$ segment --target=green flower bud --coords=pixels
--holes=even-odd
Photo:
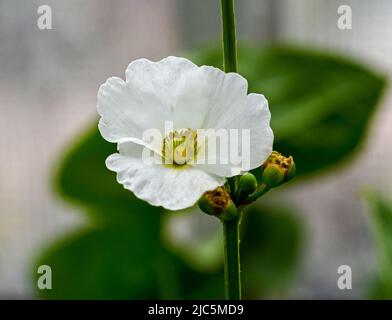
[[[230,196],[230,195],[225,187],[219,187],[214,190],[205,192],[201,198],[200,198],[198,203],[201,210],[206,213],[210,215],[214,215],[223,220],[230,220],[238,215],[237,209],[235,205]]]
[[[249,173],[246,173],[240,177],[238,188],[245,193],[249,194],[254,192],[257,186],[257,182],[255,176],[252,174],[248,172]]]
[[[202,195],[198,202],[198,204],[200,209],[205,213],[210,215],[214,215],[216,214],[215,209],[213,205],[210,201],[208,197],[207,198],[205,194]]]
[[[239,180],[237,193],[236,198],[236,203],[239,204],[243,202],[248,196],[249,195],[255,191],[257,187],[257,181],[255,177],[252,173],[245,173],[245,174],[241,176]]]
[[[271,188],[276,187],[283,183],[288,181],[293,178],[296,172],[296,167],[292,156],[286,157],[275,151],[273,151],[269,157],[265,162],[262,167],[263,168],[262,181],[264,183]]]
[[[274,165],[270,165],[265,168],[262,176],[262,180],[265,184],[271,188],[275,187],[283,183],[284,179],[284,174],[283,170],[280,169],[279,166]]]

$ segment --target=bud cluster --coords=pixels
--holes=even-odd
[[[230,220],[238,216],[239,209],[256,200],[270,190],[292,179],[296,172],[296,167],[292,156],[286,157],[275,151],[274,150],[261,167],[252,171],[254,174],[248,172],[241,176],[235,177],[235,183],[227,184],[235,187],[229,190],[224,186],[211,191],[205,192],[199,201],[199,206],[201,210],[208,214],[216,216],[222,220]],[[261,177],[258,182],[255,175]]]

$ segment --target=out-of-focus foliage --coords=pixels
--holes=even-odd
[[[239,72],[249,81],[249,92],[262,93],[267,97],[272,115],[271,124],[275,136],[274,149],[285,155],[293,155],[297,166],[297,175],[308,174],[331,165],[335,164],[351,153],[360,142],[369,119],[376,107],[376,103],[384,85],[384,80],[365,68],[346,59],[314,52],[290,48],[274,47],[261,50],[257,50],[250,48],[240,48],[238,53],[239,63]],[[220,49],[202,52],[194,58],[196,63],[221,67],[222,61]]]
[[[387,201],[379,193],[372,191],[367,193],[367,200],[370,210],[370,216],[373,227],[373,232],[376,242],[378,250],[378,259],[379,263],[378,268],[378,275],[370,293],[370,297],[376,299],[392,299],[392,203]]]
[[[37,263],[50,265],[53,270],[53,290],[38,291],[43,298],[117,298],[121,299],[166,298],[223,298],[223,276],[222,269],[216,271],[195,269],[161,239],[161,226],[165,212],[160,208],[152,207],[137,199],[116,182],[115,174],[107,170],[104,163],[107,156],[115,151],[115,145],[107,142],[101,137],[95,126],[66,156],[58,172],[56,183],[61,194],[67,199],[84,207],[90,218],[91,225],[51,246]],[[293,154],[300,174],[309,173],[339,161],[351,153],[359,142],[382,88],[383,82],[380,78],[359,66],[340,59],[310,52],[281,48],[264,49],[240,49],[239,71],[248,79],[251,92],[262,92],[268,97],[272,114],[272,124],[276,138],[275,149],[285,154]],[[246,213],[243,221],[241,249],[243,261],[242,268],[244,297],[254,297],[281,292],[290,284],[296,269],[301,240],[301,227],[295,215],[276,209],[257,209],[253,207]],[[198,63],[220,65],[221,58],[218,51],[208,51],[195,58]]]
[[[245,214],[247,219],[245,221],[241,232],[242,236],[241,242],[242,278],[243,286],[248,297],[256,299],[269,294],[280,294],[287,288],[295,274],[301,246],[302,242],[302,226],[297,217],[289,211],[278,208],[267,207],[267,208],[251,207]]]

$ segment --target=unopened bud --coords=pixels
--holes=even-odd
[[[248,196],[249,195],[255,191],[257,187],[257,181],[254,175],[250,173],[246,173],[240,177],[238,185],[238,189],[236,199],[236,203],[238,204],[243,202]]]
[[[238,212],[236,207],[229,194],[225,187],[219,187],[214,190],[205,192],[198,202],[200,209],[204,212],[210,215],[214,215],[223,220],[229,220],[237,216]]]
[[[276,187],[283,183],[288,181],[294,177],[296,170],[295,164],[292,156],[286,157],[275,151],[273,151],[269,157],[265,162],[262,167],[263,168],[262,181],[264,183],[271,188]]]

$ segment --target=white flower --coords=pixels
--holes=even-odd
[[[177,210],[193,206],[203,193],[224,184],[226,177],[230,177],[260,166],[272,152],[273,134],[269,124],[270,116],[267,100],[260,94],[247,94],[248,85],[246,79],[236,73],[226,73],[216,68],[208,66],[199,67],[185,58],[169,57],[157,62],[152,62],[146,59],[139,59],[131,62],[126,71],[126,81],[116,77],[110,77],[99,89],[97,107],[100,117],[99,128],[102,135],[109,142],[117,143],[119,152],[108,157],[106,164],[109,169],[116,172],[118,182],[137,196],[151,204],[171,210]],[[234,163],[218,148],[215,155],[208,154],[208,160],[215,159],[204,164],[194,160],[204,154],[216,135],[209,134],[205,143],[193,143],[199,129],[247,129],[249,133],[249,146],[250,155],[247,163]],[[150,150],[159,157],[172,160],[172,164],[147,163],[142,156],[144,150]],[[155,129],[162,133],[162,138],[157,142],[146,141],[144,134],[149,129]],[[173,123],[173,132],[165,133],[165,124],[168,120]],[[184,151],[190,144],[195,147],[195,154],[191,156]],[[246,148],[243,141],[239,138],[239,149],[244,152]]]

